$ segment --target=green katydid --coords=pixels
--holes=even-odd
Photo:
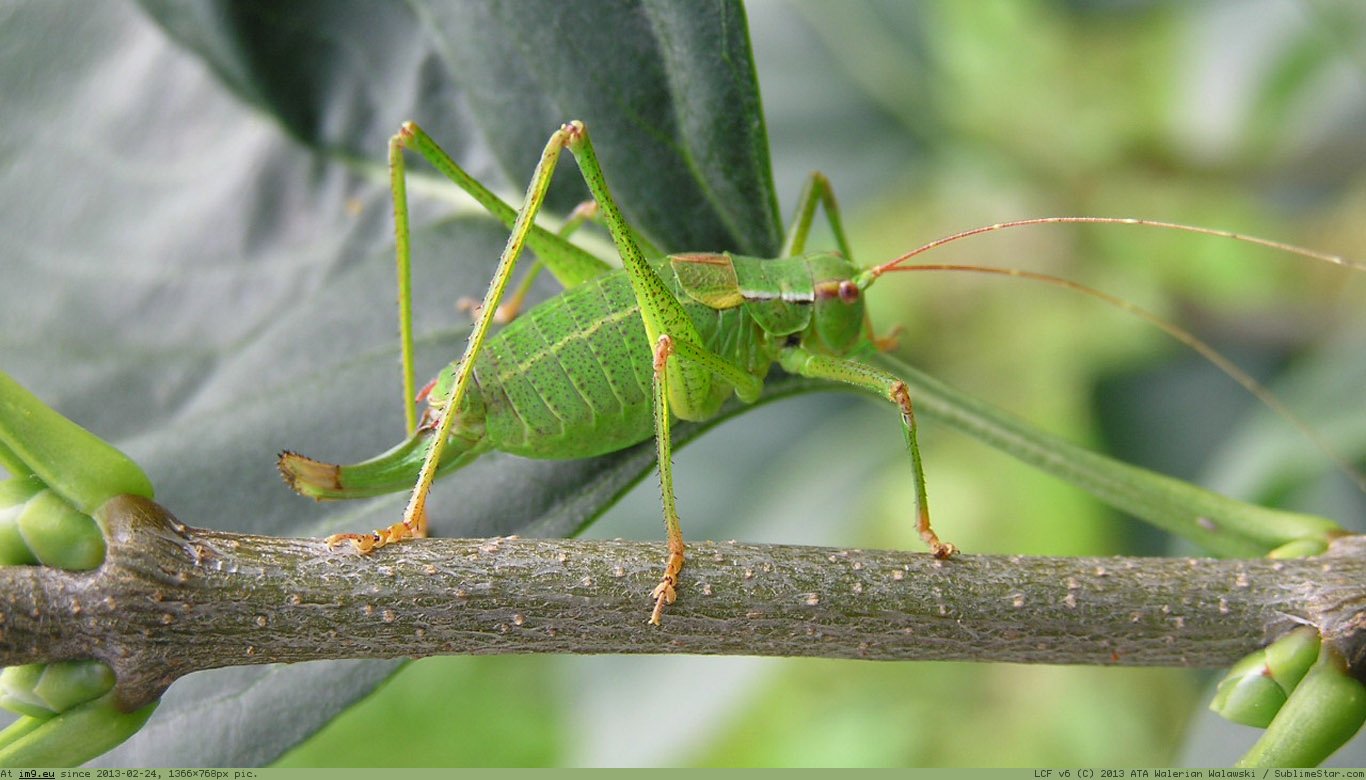
[[[702,421],[714,416],[732,393],[748,403],[759,397],[767,371],[776,364],[789,373],[853,386],[885,398],[899,410],[915,486],[917,531],[935,557],[949,558],[957,548],[941,540],[931,527],[913,405],[906,384],[891,373],[862,360],[888,342],[873,335],[862,292],[888,271],[961,270],[1019,276],[1078,290],[1135,313],[1194,348],[1260,398],[1293,420],[1293,416],[1256,382],[1194,336],[1122,300],[1068,280],[1030,272],[972,266],[910,265],[907,261],[940,245],[985,232],[1032,224],[1082,222],[1148,225],[1232,238],[1362,270],[1361,264],[1302,248],[1223,231],[1145,220],[1085,217],[1047,217],[987,226],[934,241],[881,265],[861,269],[853,265],[832,189],[818,173],[809,180],[779,259],[759,259],[720,253],[647,254],[612,198],[584,126],[578,121],[561,126],[548,141],[519,210],[514,210],[467,174],[420,127],[407,122],[390,142],[389,157],[395,216],[407,440],[375,458],[349,466],[330,465],[289,452],[280,455],[279,470],[294,490],[317,499],[356,498],[413,489],[401,521],[368,534],[334,534],[328,544],[350,541],[362,553],[403,539],[426,536],[425,500],[434,478],[494,450],[541,459],[572,459],[602,454],[656,438],[669,557],[653,598],[652,624],[674,600],[685,551],[672,485],[670,419]],[[461,358],[448,366],[419,393],[414,393],[410,296],[410,245],[403,150],[413,149],[512,229]],[[534,224],[561,151],[573,153],[624,266],[616,270],[565,239],[590,213],[580,211],[557,236]],[[523,246],[530,246],[566,290],[522,314],[494,336],[489,335]],[[839,251],[806,253],[805,246],[818,206],[823,206]],[[428,404],[419,425],[410,400],[415,398]],[[512,298],[516,306],[527,286],[524,282]]]

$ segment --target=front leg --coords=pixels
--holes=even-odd
[[[911,461],[916,500],[916,531],[937,559],[947,559],[958,551],[954,545],[941,541],[931,526],[923,466],[917,440],[917,428],[911,399],[905,383],[896,377],[872,366],[852,360],[813,353],[800,346],[792,346],[784,349],[780,356],[780,365],[788,372],[804,376],[841,382],[874,392],[897,406],[901,414],[903,431]]]

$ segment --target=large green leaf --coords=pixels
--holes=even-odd
[[[243,2],[222,1],[192,4],[142,0],[171,35],[202,57],[233,91],[277,118],[288,132],[310,146],[363,159],[380,160],[396,111],[407,111],[443,143],[447,138],[465,152],[473,145],[472,127],[509,181],[521,186],[551,130],[568,119],[582,119],[590,126],[614,191],[632,222],[665,247],[741,251],[766,257],[777,252],[781,229],[771,184],[767,144],[743,10],[733,2],[671,3],[654,0],[615,0],[595,3],[470,1],[363,4]],[[563,211],[589,196],[580,181],[565,175],[550,197]]]
[[[316,506],[288,493],[274,474],[274,453],[289,447],[327,458],[352,459],[376,453],[400,436],[389,195],[382,171],[385,138],[406,118],[419,120],[465,164],[515,196],[550,131],[567,118],[586,121],[627,213],[663,246],[772,252],[780,240],[764,134],[742,10],[735,3],[582,5],[578,4],[315,4],[146,2],[142,8],[113,4],[31,3],[8,6],[0,30],[0,219],[7,242],[0,252],[0,360],[7,371],[64,413],[123,448],[149,471],[161,502],[190,524],[288,536],[363,529],[390,522],[400,497],[352,506]],[[178,681],[144,731],[100,761],[113,764],[244,765],[266,763],[370,690],[396,667],[391,663],[335,662],[222,670]],[[493,456],[437,490],[433,520],[437,535],[569,534],[587,523],[651,467],[649,448],[590,461],[545,464]],[[452,302],[482,290],[507,232],[481,215],[449,215],[450,204],[423,195],[455,190],[442,184],[415,188],[420,369],[431,372],[456,353],[464,333]],[[561,171],[561,208],[583,197],[571,164]]]

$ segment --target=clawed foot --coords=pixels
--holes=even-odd
[[[325,541],[329,548],[337,546],[349,541],[360,555],[368,555],[375,549],[386,544],[379,532],[375,531],[367,534],[351,533],[334,534],[327,537]]]
[[[366,555],[383,546],[408,539],[423,538],[427,536],[425,517],[425,510],[419,521],[411,526],[403,521],[384,529],[378,529],[369,533],[346,533],[329,535],[324,542],[331,548],[349,541],[360,555]]]
[[[930,546],[933,556],[937,559],[944,560],[949,558],[958,552],[958,548],[954,544],[940,542],[936,539]]]
[[[676,599],[675,583],[667,577],[653,590],[652,596],[655,600],[655,605],[649,622],[654,625],[660,625],[663,611],[666,606],[674,603]]]
[[[954,544],[942,542],[929,525],[928,515],[921,513],[917,529],[921,537],[934,557],[939,560],[946,560],[958,552],[958,548]]]
[[[958,548],[954,544],[942,542],[931,527],[929,515],[922,500],[917,514],[916,527],[918,533],[936,559],[941,560],[946,560],[958,552]],[[904,385],[900,386],[904,389]]]
[[[653,625],[660,625],[663,611],[665,607],[674,603],[677,597],[676,586],[678,582],[678,576],[684,564],[684,554],[680,551],[671,551],[666,566],[664,574],[660,582],[653,590],[651,596],[656,602],[649,622]]]

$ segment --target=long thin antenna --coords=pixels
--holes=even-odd
[[[959,264],[925,264],[903,265],[907,260],[941,246],[965,238],[1007,228],[1033,225],[1069,223],[1122,224],[1167,228],[1233,239],[1287,252],[1356,270],[1366,271],[1366,264],[1284,243],[1218,230],[1150,220],[1095,217],[1046,217],[1005,222],[960,232],[925,244],[888,262],[865,271],[859,287],[865,287],[885,272],[936,271],[966,272],[1019,278],[1046,283],[1085,294],[1138,317],[1153,325],[1202,356],[1269,408],[1291,423],[1350,478],[1362,492],[1366,492],[1366,476],[1336,451],[1303,420],[1268,389],[1211,346],[1188,331],[1135,304],[1111,294],[1072,280],[1044,273],[1019,269]]]
[[[869,281],[919,255],[953,242],[978,235],[1012,228],[1051,224],[1094,224],[1127,225],[1175,230],[1240,241],[1359,271],[1366,271],[1366,263],[1359,261],[1290,244],[1224,230],[1147,219],[1103,217],[1075,217],[1066,216],[1033,218],[1003,222],[971,229],[937,239],[914,249],[884,264],[868,269]]]

